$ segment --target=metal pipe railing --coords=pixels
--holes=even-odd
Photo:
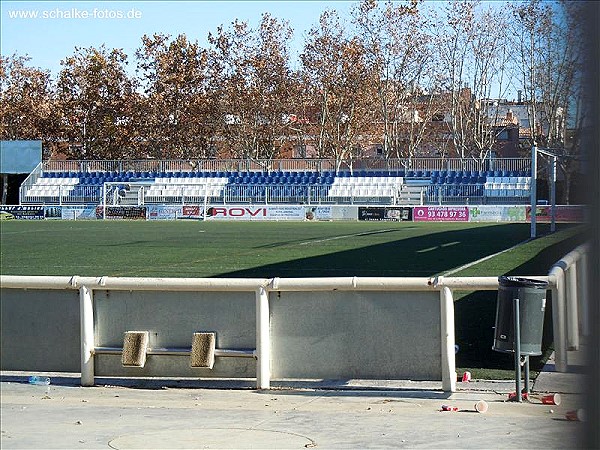
[[[164,278],[19,276],[1,275],[0,288],[79,290],[80,297],[81,333],[81,383],[85,386],[94,384],[94,354],[103,352],[102,348],[94,348],[93,290],[181,291],[220,291],[251,292],[255,293],[256,309],[256,349],[254,354],[257,359],[257,388],[267,390],[270,386],[270,375],[269,292],[347,291],[439,291],[442,334],[442,382],[444,391],[453,392],[456,388],[454,345],[454,323],[453,290],[498,290],[498,277],[457,277],[437,276],[432,278],[372,277],[289,278],[222,279],[202,278]],[[589,245],[578,246],[553,265],[547,276],[532,276],[528,278],[547,282],[552,294],[555,363],[557,372],[566,372],[568,368],[567,350],[579,350],[579,331],[589,332],[588,318],[582,317],[589,309],[589,294],[587,290],[587,268]]]

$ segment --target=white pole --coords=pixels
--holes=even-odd
[[[567,372],[568,366],[566,343],[566,321],[565,312],[564,289],[564,272],[562,268],[558,266],[554,266],[548,274],[556,279],[551,291],[552,295],[553,335],[555,358],[555,371],[564,373]]]
[[[442,389],[446,392],[455,392],[457,379],[455,361],[455,347],[454,324],[454,313],[453,294],[450,288],[444,286],[440,292],[441,334],[441,353],[442,375]]]
[[[257,389],[270,389],[270,324],[269,299],[267,290],[263,287],[259,287],[256,292],[256,339],[257,365],[256,369],[257,373],[256,385]]]
[[[577,263],[573,262],[566,272],[566,295],[567,317],[567,334],[568,350],[579,350],[579,320],[578,309],[577,286]]]
[[[588,289],[589,286],[588,281],[588,261],[589,263],[588,255],[585,248],[580,249],[581,255],[580,263],[578,267],[578,276],[579,294],[581,313],[580,315],[581,319],[582,336],[590,336],[590,305],[589,303],[591,298]]]
[[[537,147],[532,145],[531,162],[531,181],[530,185],[531,201],[531,212],[530,216],[531,222],[531,238],[536,238],[536,208],[537,200],[536,198],[537,194],[536,190],[537,186]]]
[[[557,170],[557,158],[552,156],[551,161],[551,187],[550,191],[551,203],[551,226],[550,230],[553,234],[556,230],[556,192]]]
[[[80,291],[80,305],[81,349],[81,386],[94,386],[94,357],[93,352],[95,347],[94,338],[93,307],[93,295],[91,290],[86,286],[81,286]]]

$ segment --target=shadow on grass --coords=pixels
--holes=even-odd
[[[377,276],[393,277],[420,276],[432,276],[502,250],[527,239],[529,235],[529,224],[510,224],[502,226],[495,225],[435,233],[342,251],[316,256],[288,260],[272,264],[219,274],[218,277],[262,278],[281,277],[325,277],[358,276],[372,277]],[[321,245],[318,240],[309,245]]]
[[[459,346],[459,351],[456,357],[456,367],[462,367],[490,369],[514,370],[514,357],[512,353],[503,353],[492,350],[494,339],[494,331],[496,310],[497,292],[493,291],[478,291],[469,294],[456,301],[455,306],[456,342]],[[576,235],[546,248],[523,264],[501,275],[546,275],[552,265],[562,257],[584,241],[585,237],[580,235]],[[530,357],[530,367],[532,371],[540,371],[552,351],[552,309],[551,292],[548,291],[544,319],[542,345],[542,355]]]

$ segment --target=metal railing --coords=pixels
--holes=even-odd
[[[149,204],[196,204],[200,203],[233,204],[360,204],[391,206],[402,204],[407,205],[506,204],[527,204],[529,199],[528,192],[519,196],[489,196],[481,184],[450,184],[415,186],[411,187],[413,197],[402,196],[398,189],[377,190],[366,186],[348,193],[337,193],[332,190],[330,185],[318,184],[240,184],[214,185],[209,183],[201,184],[174,184],[161,186],[159,190],[149,190],[150,183],[107,183],[100,185],[86,185],[82,184],[41,186],[36,185],[22,186],[20,203],[24,205],[58,205],[103,203],[103,188],[106,193],[106,204],[120,204],[123,199],[116,194],[123,188],[127,190],[135,189],[138,205]]]
[[[449,205],[465,204],[486,204],[493,205],[510,203],[516,205],[529,203],[529,190],[524,190],[517,195],[504,195],[500,196],[496,195],[492,196],[487,192],[482,184],[441,184],[437,185],[430,185],[425,188],[425,204]]]
[[[173,160],[48,160],[43,163],[43,172],[82,172],[107,171],[120,173],[128,171],[150,172],[231,171],[315,171],[319,172],[339,170],[343,171],[370,170],[374,171],[429,170],[478,171],[487,170],[510,171],[528,171],[531,167],[531,159],[523,158],[504,158],[479,160],[454,158],[408,158],[398,159],[364,158],[345,161],[340,163],[333,159],[321,159],[313,158],[299,159],[256,160],[246,159],[237,159]]]
[[[579,350],[580,342],[579,335],[589,336],[591,327],[590,318],[590,306],[591,296],[589,290],[590,286],[588,275],[590,246],[586,244],[578,247],[566,255],[554,264],[549,272],[552,288],[552,303],[555,359],[555,367],[557,372],[568,372],[567,350]]]
[[[196,278],[131,278],[97,277],[11,276],[1,275],[0,280],[0,289],[74,290],[79,291],[81,385],[87,386],[94,385],[95,368],[94,355],[102,353],[102,349],[96,347],[95,334],[96,325],[94,302],[104,298],[94,299],[94,291],[200,292],[247,292],[255,294],[256,349],[251,354],[257,359],[256,372],[256,388],[269,390],[271,381],[271,365],[278,363],[271,360],[271,334],[270,293],[304,292],[307,297],[318,292],[365,292],[369,291],[388,292],[439,292],[440,310],[431,314],[440,314],[440,332],[442,388],[448,392],[456,391],[454,303],[454,291],[498,290],[499,282],[497,277],[460,277],[438,276],[431,278],[396,278],[374,277],[243,279]],[[567,349],[577,350],[579,346],[579,333],[589,334],[589,303],[587,270],[589,247],[582,245],[565,256],[554,265],[547,276],[531,276],[527,278],[548,282],[548,289],[552,291],[553,331],[557,371],[566,372],[568,368]]]
[[[21,190],[20,203],[24,205],[61,205],[84,204],[99,204],[102,200],[102,186],[94,185],[68,185],[38,186],[34,185],[28,186],[22,185]]]

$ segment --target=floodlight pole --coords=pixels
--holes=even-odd
[[[531,152],[531,182],[530,186],[531,204],[531,211],[530,215],[531,227],[531,238],[536,238],[536,210],[537,198],[536,200],[537,192],[537,146],[533,145]]]

